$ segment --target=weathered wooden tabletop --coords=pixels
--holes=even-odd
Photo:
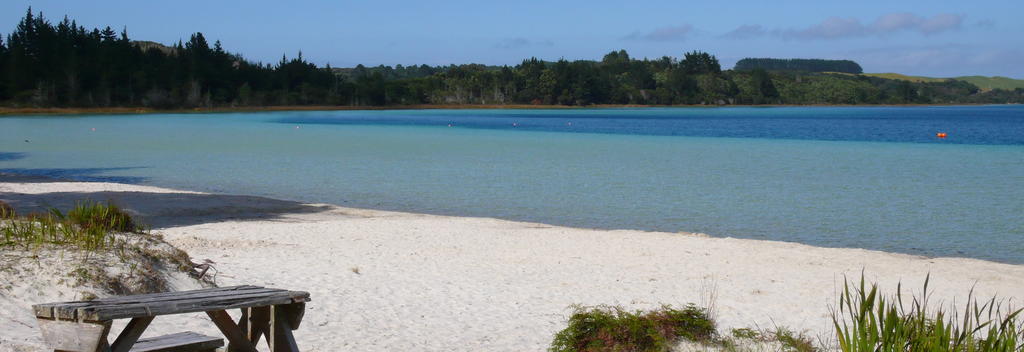
[[[81,301],[39,304],[33,306],[36,316],[40,318],[64,320],[104,321],[118,319],[142,317],[254,307],[306,302],[310,300],[308,292],[266,288],[255,286],[234,286],[187,291],[125,296],[117,296],[88,301]]]
[[[299,352],[292,331],[298,328],[304,313],[305,303],[311,300],[308,292],[266,288],[255,286],[233,286],[189,291],[110,297],[96,300],[38,304],[33,306],[44,339],[54,350],[91,352],[98,351],[128,352],[137,341],[156,316],[200,312],[205,312],[228,340],[228,351],[256,352],[255,346],[264,336],[272,352]],[[132,319],[112,343],[107,340],[112,320],[130,318]],[[236,321],[226,313],[230,309],[240,309],[241,317]]]

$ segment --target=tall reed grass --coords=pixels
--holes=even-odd
[[[58,245],[67,245],[86,250],[97,250],[109,247],[117,241],[113,233],[138,231],[138,227],[130,215],[126,213],[114,204],[88,201],[78,203],[70,210],[66,214],[52,207],[48,213],[19,216],[9,207],[0,207],[0,233],[3,237],[2,246],[14,246],[37,247],[49,244]]]
[[[1011,310],[1004,301],[998,301],[994,298],[979,301],[971,290],[962,313],[941,306],[935,307],[929,306],[929,285],[930,277],[926,277],[923,292],[920,297],[911,295],[906,303],[901,284],[894,295],[887,298],[880,294],[876,283],[867,288],[863,275],[858,285],[846,280],[838,304],[832,311],[833,324],[840,349],[845,352],[904,351],[943,352],[947,351],[964,352],[1024,352],[1024,327],[1020,319],[1021,310]]]

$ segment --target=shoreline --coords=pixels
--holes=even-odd
[[[241,195],[226,195],[116,183],[63,181],[39,176],[0,175],[0,198],[21,209],[64,208],[83,198],[114,201],[147,222],[170,243],[188,252],[193,261],[213,260],[221,286],[247,284],[310,291],[314,300],[307,305],[306,321],[295,337],[306,350],[330,350],[385,351],[390,350],[543,351],[556,331],[563,329],[572,305],[617,305],[629,310],[655,308],[663,304],[700,303],[710,284],[717,290],[716,309],[721,332],[728,333],[730,328],[786,327],[813,337],[827,336],[832,327],[827,310],[844,278],[856,279],[861,273],[891,294],[899,282],[917,294],[927,274],[935,302],[960,302],[973,288],[974,296],[1024,300],[1024,266],[965,258],[932,258],[862,249],[816,247],[791,242],[709,237],[683,233],[586,229],[496,219],[432,215],[340,207]],[[147,334],[173,333],[183,328],[213,335],[216,331],[203,316],[158,320]],[[12,336],[29,344],[38,341],[38,330],[27,326]],[[26,316],[19,321],[32,322],[28,306],[2,308]],[[0,324],[7,325],[6,317],[0,315]]]
[[[590,227],[552,223],[544,223],[527,220],[511,219],[489,216],[479,216],[439,213],[431,213],[400,209],[386,209],[352,206],[329,203],[313,203],[297,198],[273,198],[268,196],[226,193],[216,193],[209,191],[178,189],[154,185],[143,185],[110,181],[93,181],[29,174],[24,174],[0,171],[0,184],[7,182],[49,182],[95,184],[111,184],[143,187],[168,191],[216,195],[228,197],[244,197],[278,202],[331,207],[369,212],[376,212],[395,213],[425,216],[502,221],[548,227],[556,227],[587,231],[593,231],[616,232],[621,231],[658,234],[665,233],[706,238],[731,239],[737,240],[799,245],[815,248],[845,250],[860,250],[900,256],[904,256],[924,260],[944,259],[957,260],[969,260],[997,264],[1024,267],[1024,263],[1015,263],[965,256],[944,256],[881,250],[859,247],[836,247],[816,245],[795,241],[772,239],[761,239],[726,236],[717,236],[713,234],[694,232],[683,230],[675,231],[617,227]],[[38,209],[43,213],[48,209]],[[4,192],[0,187],[0,196]]]
[[[115,114],[166,114],[189,113],[227,113],[250,112],[309,111],[374,111],[397,110],[518,110],[534,109],[545,110],[613,109],[630,108],[713,108],[736,107],[762,107],[766,108],[777,107],[939,107],[962,106],[1000,106],[1017,104],[990,104],[962,103],[960,104],[775,104],[753,105],[652,105],[630,104],[603,104],[583,106],[514,104],[483,104],[479,105],[463,104],[433,104],[386,106],[300,106],[220,107],[205,108],[159,109],[140,107],[54,107],[48,108],[26,107],[0,107],[0,116],[35,115]]]

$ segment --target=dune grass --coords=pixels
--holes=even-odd
[[[3,240],[0,246],[12,246],[35,247],[46,245],[63,245],[93,251],[110,247],[116,240],[114,233],[134,232],[140,229],[130,215],[114,204],[89,201],[79,202],[65,214],[54,207],[46,214],[29,214],[21,217],[7,204],[0,205],[0,234]]]
[[[681,339],[700,342],[709,341],[715,336],[715,324],[708,316],[706,311],[693,305],[680,309],[675,309],[669,306],[665,306],[658,310],[629,312],[618,307],[577,307],[569,320],[569,326],[556,335],[549,351],[556,352],[585,351],[591,352],[602,351],[667,351]]]
[[[556,334],[549,350],[555,352],[584,351],[670,351],[681,341],[692,341],[704,346],[699,350],[718,351],[760,351],[766,347],[774,351],[814,352],[822,350],[852,352],[1024,352],[1024,309],[1013,309],[1007,301],[1001,301],[994,297],[986,300],[975,297],[972,290],[962,305],[932,305],[929,301],[930,276],[926,277],[923,292],[905,295],[900,284],[892,296],[883,295],[876,284],[868,285],[862,275],[859,282],[845,281],[836,306],[831,308],[834,336],[821,337],[818,344],[804,334],[783,328],[773,330],[733,329],[730,336],[722,336],[715,330],[716,324],[705,309],[690,305],[680,311],[667,306],[659,310],[630,312],[618,307],[576,308],[569,320],[568,327]],[[750,349],[752,344],[762,347]]]

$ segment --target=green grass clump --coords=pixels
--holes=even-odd
[[[52,207],[47,214],[32,214],[22,217],[17,216],[11,211],[0,210],[0,234],[3,240],[0,246],[13,246],[36,247],[49,244],[70,246],[86,250],[96,250],[109,247],[116,242],[115,232],[133,232],[139,229],[131,217],[115,205],[96,202],[80,202],[66,214]]]
[[[0,219],[7,219],[15,216],[15,212],[13,207],[6,203],[2,201],[0,201]]]
[[[667,351],[681,339],[699,342],[711,341],[714,337],[716,329],[715,324],[709,317],[705,310],[689,304],[685,309],[674,309],[669,306],[664,306],[659,310],[629,312],[617,307],[577,308],[570,318],[568,327],[556,334],[549,351],[557,352],[584,351],[588,352],[611,351]]]
[[[138,229],[131,216],[114,204],[90,201],[77,202],[76,204],[64,217],[71,222],[84,229],[97,228],[108,231],[129,232],[135,231]]]
[[[868,289],[862,276],[859,285],[854,286],[846,282],[837,307],[831,312],[840,350],[846,352],[889,351],[936,351],[977,352],[1002,351],[1009,352],[1024,351],[1024,327],[1019,319],[1021,310],[1005,311],[1002,303],[992,299],[980,302],[970,293],[961,318],[955,310],[951,313],[943,308],[932,309],[928,305],[928,278],[926,278],[922,298],[912,297],[909,304],[905,304],[901,288],[897,288],[895,296],[883,297],[874,283]]]
[[[785,327],[777,327],[772,330],[757,330],[749,328],[741,328],[731,329],[731,337],[722,337],[717,342],[719,352],[751,352],[755,351],[792,352],[816,352],[820,350],[814,343],[812,339],[803,333],[799,333]]]

